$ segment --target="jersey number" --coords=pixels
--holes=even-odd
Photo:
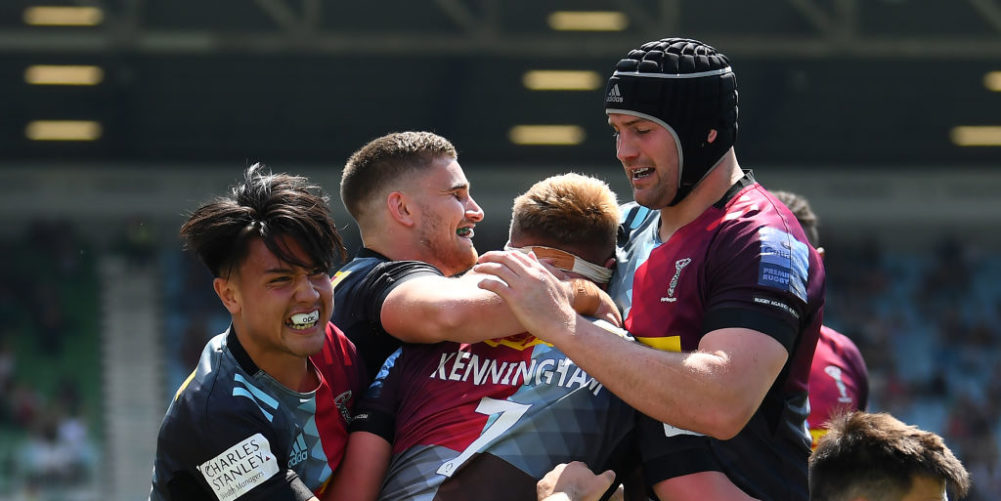
[[[505,400],[499,400],[484,396],[475,410],[476,412],[490,416],[500,413],[497,417],[483,432],[479,437],[475,440],[457,457],[441,465],[436,473],[449,477],[463,464],[471,457],[485,446],[501,435],[514,425],[530,408],[531,404],[521,404]]]

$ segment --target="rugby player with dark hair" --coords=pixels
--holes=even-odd
[[[214,276],[212,286],[233,319],[230,328],[207,342],[197,366],[177,392],[161,423],[152,478],[151,501],[230,500],[315,500],[343,459],[348,420],[363,380],[352,343],[329,321],[334,305],[329,273],[337,257],[344,258],[344,249],[325,195],[305,178],[269,172],[258,163],[246,170],[242,183],[233,186],[230,193],[196,209],[179,231],[186,248],[196,254]]]
[[[697,39],[670,38],[643,43],[618,62],[605,90],[605,111],[616,138],[616,152],[631,185],[635,202],[623,206],[617,267],[610,289],[625,314],[625,327],[640,343],[628,342],[588,323],[570,309],[563,295],[553,293],[553,276],[529,256],[508,252],[484,253],[474,271],[497,275],[480,283],[505,298],[530,333],[554,345],[643,415],[638,422],[646,481],[661,499],[745,499],[806,500],[810,437],[806,430],[808,374],[822,319],[824,266],[793,215],[738,164],[733,146],[737,136],[737,86],[729,58]]]

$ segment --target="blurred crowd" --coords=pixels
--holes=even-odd
[[[0,499],[45,499],[44,492],[79,492],[92,483],[99,463],[99,391],[100,381],[97,292],[94,257],[86,240],[80,237],[73,226],[64,222],[38,221],[27,227],[24,234],[0,241],[0,253],[6,257],[0,264],[0,315],[5,320],[0,332]]]
[[[946,237],[931,249],[914,249],[909,252],[889,252],[874,242],[827,252],[828,288],[824,320],[856,341],[869,367],[871,388],[870,411],[886,411],[907,422],[942,435],[973,476],[973,492],[969,499],[994,499],[1001,488],[998,427],[1001,422],[1001,371],[994,362],[1001,356],[1001,272],[997,255],[965,244],[957,238]]]

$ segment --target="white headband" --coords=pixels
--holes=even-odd
[[[612,275],[612,270],[608,268],[588,261],[571,253],[555,248],[544,246],[513,247],[506,243],[504,249],[510,251],[519,251],[526,254],[533,252],[540,260],[545,259],[558,268],[564,271],[576,273],[585,277],[600,285],[607,284]]]

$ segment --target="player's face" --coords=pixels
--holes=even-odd
[[[942,479],[938,479],[920,475],[913,475],[912,480],[911,488],[901,499],[901,501],[948,501],[945,481]]]
[[[418,177],[413,195],[419,212],[417,229],[421,260],[435,266],[448,276],[462,272],[472,267],[476,262],[478,255],[472,240],[476,223],[483,221],[484,213],[470,194],[469,184],[458,162],[446,157],[435,161],[433,167]]]
[[[660,209],[667,206],[673,199],[678,188],[680,175],[678,161],[679,157],[677,144],[672,134],[662,126],[652,121],[630,115],[611,113],[607,121],[616,133],[616,153],[632,186],[634,200],[640,204],[651,209]]]
[[[250,243],[248,257],[239,268],[233,271],[229,278],[216,278],[216,289],[233,318],[234,326],[246,351],[260,368],[272,374],[277,374],[281,367],[304,362],[305,357],[317,353],[322,348],[325,338],[325,329],[333,310],[332,286],[326,268],[305,269],[282,261],[270,251],[260,239],[255,239]],[[281,241],[297,259],[308,262],[308,257],[294,239],[286,238]]]

